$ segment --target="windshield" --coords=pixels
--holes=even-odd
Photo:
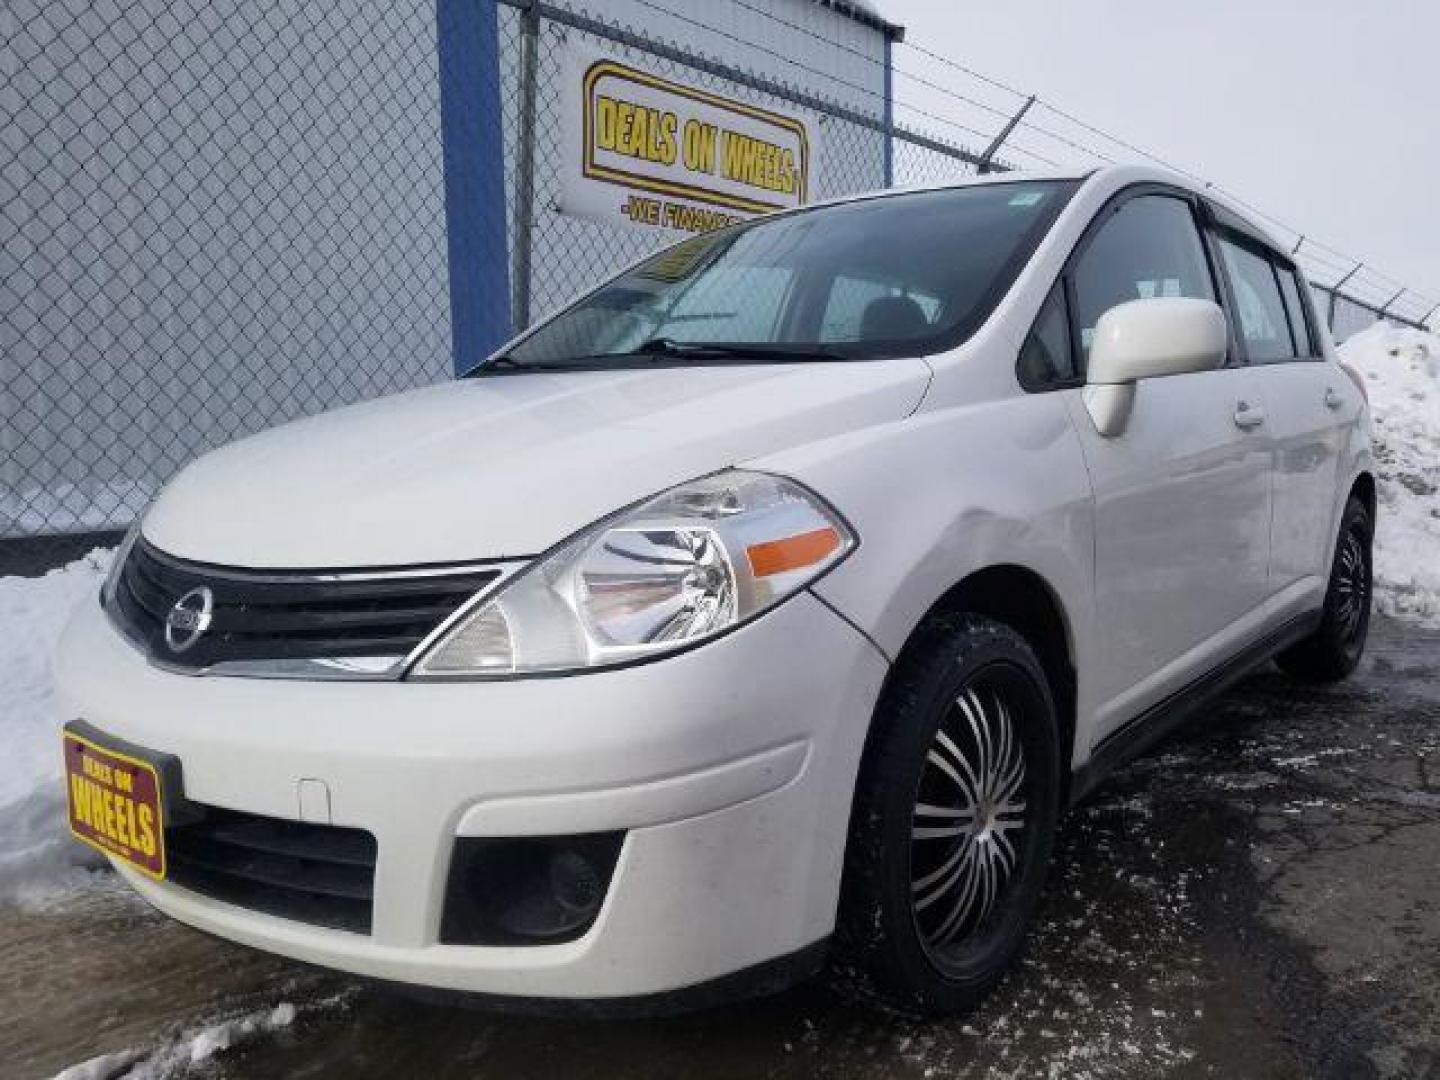
[[[992,311],[1076,187],[1075,181],[1019,181],[878,197],[753,221],[694,237],[667,248],[555,316],[514,347],[475,372],[678,362],[843,360],[922,355],[954,346],[972,334]]]

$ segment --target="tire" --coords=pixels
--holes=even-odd
[[[1373,524],[1369,512],[1360,500],[1351,496],[1343,514],[1320,624],[1311,635],[1278,655],[1276,664],[1288,674],[1306,682],[1334,682],[1345,678],[1355,669],[1363,655],[1370,621],[1373,586]]]
[[[1055,708],[1043,670],[1028,642],[1007,626],[980,616],[965,614],[930,619],[907,647],[878,706],[857,782],[836,938],[838,969],[861,994],[905,1013],[948,1014],[972,1009],[996,986],[1019,951],[1042,890],[1060,807],[1061,761]]]

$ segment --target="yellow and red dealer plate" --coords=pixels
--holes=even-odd
[[[75,837],[106,854],[119,858],[158,881],[166,877],[162,791],[159,772],[154,764],[106,747],[68,729],[62,736],[68,798],[70,830]]]

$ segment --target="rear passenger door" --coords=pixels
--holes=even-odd
[[[1277,593],[1308,579],[1325,580],[1344,430],[1358,410],[1358,392],[1335,366],[1325,361],[1304,287],[1290,261],[1255,238],[1222,226],[1216,231],[1216,246],[1228,281],[1238,345],[1250,367],[1272,447],[1273,516],[1271,534],[1271,591]]]
[[[1266,599],[1270,516],[1270,452],[1256,409],[1252,371],[1242,366],[1141,381],[1125,432],[1115,437],[1100,436],[1076,392],[1069,401],[1094,491],[1095,549],[1094,560],[1098,647],[1103,659],[1086,691],[1102,736],[1183,686],[1234,646],[1235,622]],[[1165,189],[1140,189],[1103,209],[1071,259],[1059,289],[1041,314],[1019,362],[1022,382],[1045,369],[1056,350],[1057,305],[1068,308],[1076,386],[1083,380],[1086,355],[1099,317],[1115,305],[1140,298],[1180,296],[1220,301],[1214,270],[1196,218],[1196,201]],[[1042,349],[1040,338],[1048,333],[1053,345]]]

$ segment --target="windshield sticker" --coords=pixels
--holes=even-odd
[[[1009,201],[1009,205],[1019,207],[1032,207],[1041,202],[1045,196],[1045,192],[1041,191],[1031,190],[1016,193]]]

